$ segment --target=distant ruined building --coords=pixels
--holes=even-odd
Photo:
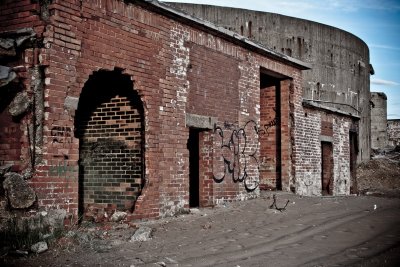
[[[369,62],[369,48],[356,36],[341,30],[313,22],[268,13],[210,6],[178,5],[196,18],[158,1],[103,0],[87,0],[19,1],[5,0],[0,3],[0,161],[1,169],[0,212],[2,216],[18,211],[58,211],[57,216],[67,221],[79,218],[98,221],[105,220],[117,210],[128,212],[127,220],[157,218],[176,215],[194,207],[214,206],[227,201],[242,200],[258,197],[261,189],[276,189],[309,196],[332,195],[349,195],[354,186],[356,162],[369,159],[371,143],[369,75],[374,72]]]
[[[387,97],[385,93],[379,92],[371,92],[371,131],[372,149],[377,151],[377,152],[388,149],[396,149],[397,146],[400,146],[400,119],[387,119]]]
[[[388,140],[388,132],[387,109],[387,98],[386,94],[379,92],[371,92],[371,140],[372,144],[371,145],[372,149],[383,149],[389,145]]]
[[[400,146],[400,119],[390,119],[386,121],[388,125],[387,127],[388,137],[388,141],[389,145],[393,147]]]

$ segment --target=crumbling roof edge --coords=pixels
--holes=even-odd
[[[243,46],[250,47],[258,53],[270,56],[274,59],[295,67],[301,70],[307,70],[312,68],[312,65],[303,61],[288,56],[274,51],[265,47],[260,44],[245,37],[237,33],[216,25],[208,21],[192,16],[165,3],[160,2],[156,0],[141,0],[133,2],[140,3],[150,5],[154,8],[164,12],[168,15],[182,20],[189,21],[196,25],[218,33],[223,35],[227,38],[235,41]]]
[[[372,96],[376,95],[385,100],[387,100],[387,95],[383,92],[369,92],[371,93],[371,97]]]
[[[343,111],[336,108],[326,106],[315,102],[310,100],[303,100],[302,104],[304,105],[302,106],[308,107],[320,109],[346,116],[358,119],[362,118],[360,116],[352,113]]]

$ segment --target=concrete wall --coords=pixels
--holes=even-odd
[[[358,140],[359,144],[358,162],[369,160],[371,144],[370,135],[370,108],[369,104],[370,94],[370,73],[369,50],[367,45],[362,40],[350,33],[333,27],[310,21],[271,13],[224,7],[177,3],[168,3],[193,15],[210,21],[230,30],[235,31],[244,36],[257,41],[273,50],[302,60],[312,64],[312,69],[303,72],[303,97],[360,117]]]
[[[387,98],[385,94],[380,92],[371,92],[371,145],[372,149],[381,149],[385,148],[388,144],[388,140],[387,109]]]
[[[392,119],[394,120],[388,120],[387,123],[388,141],[389,145],[392,146],[400,146],[400,120],[396,119]]]

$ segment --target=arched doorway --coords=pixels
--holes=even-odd
[[[124,75],[117,71],[97,71],[92,74],[82,90],[75,118],[76,137],[80,140],[79,149],[79,211],[83,219],[90,219],[101,220],[105,213],[109,215],[116,210],[133,211],[134,205],[144,185],[143,175],[144,171],[144,127],[143,106],[139,96],[133,88],[133,83],[128,75]]]

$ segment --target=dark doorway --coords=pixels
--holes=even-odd
[[[333,184],[333,148],[332,143],[328,142],[322,142],[321,144],[322,154],[321,152],[322,158],[322,172],[321,176],[322,182],[322,192],[321,190],[322,195],[330,195],[332,194]]]
[[[356,165],[358,150],[358,142],[357,137],[358,135],[356,131],[350,131],[350,137],[349,135],[350,143],[350,168],[351,180],[350,193],[353,194],[358,193],[357,187],[358,188],[356,177]]]
[[[260,188],[265,189],[282,190],[282,169],[281,120],[281,80],[284,78],[262,70],[260,72],[260,130],[259,134],[260,146],[260,156],[262,163],[260,170]]]
[[[199,191],[200,186],[199,175],[199,160],[200,162],[199,153],[199,136],[200,130],[195,128],[190,128],[189,133],[189,137],[187,145],[189,152],[189,207],[199,207],[199,200],[200,196]]]

